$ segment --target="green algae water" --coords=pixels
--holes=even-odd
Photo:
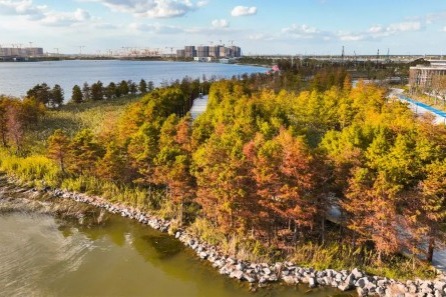
[[[111,214],[100,224],[90,224],[71,219],[63,219],[48,215],[15,211],[0,213],[0,296],[139,296],[162,297],[234,297],[257,296],[263,297],[314,296],[335,296],[341,292],[330,289],[318,289],[309,291],[308,287],[293,287],[282,285],[274,285],[251,292],[248,285],[221,275],[205,261],[199,260],[194,253],[171,236],[159,232],[133,221]]]

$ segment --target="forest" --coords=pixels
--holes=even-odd
[[[94,106],[100,111],[103,103],[126,99],[102,95],[99,100],[91,98],[56,108],[51,102],[42,102],[31,91],[24,100],[0,96],[0,170],[29,185],[42,188],[59,188],[103,196],[111,201],[124,203],[172,220],[172,228],[188,228],[205,240],[241,257],[256,259],[291,259],[302,264],[340,268],[357,265],[372,273],[403,277],[423,274],[436,248],[443,247],[446,216],[446,126],[434,124],[430,116],[416,117],[405,104],[388,97],[386,88],[359,81],[353,88],[348,72],[341,68],[322,69],[307,82],[285,71],[271,74],[246,75],[218,81],[182,80],[163,87],[135,89],[134,94],[141,99],[127,101],[118,112],[113,112],[99,130],[98,123],[67,126],[53,120],[65,112],[73,118],[83,112],[75,106]],[[208,94],[208,109],[194,121],[188,111],[200,93]]]

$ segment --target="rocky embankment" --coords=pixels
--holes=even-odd
[[[199,258],[209,261],[221,274],[239,280],[262,286],[268,283],[282,281],[288,285],[307,284],[311,288],[322,286],[331,286],[343,291],[355,290],[359,296],[422,296],[429,297],[446,296],[446,279],[443,275],[434,281],[417,280],[402,282],[382,277],[367,275],[358,269],[337,271],[330,269],[319,271],[309,268],[303,268],[289,262],[267,263],[254,263],[237,259],[228,255],[223,254],[217,247],[206,244],[185,230],[177,230],[174,236],[187,246],[194,250]],[[123,205],[111,203],[99,197],[94,197],[83,194],[58,190],[51,190],[46,192],[56,198],[73,200],[103,209],[109,212],[138,221],[162,232],[169,232],[170,222],[150,215],[133,208]]]

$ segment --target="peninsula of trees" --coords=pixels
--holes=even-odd
[[[174,228],[183,227],[189,228],[206,240],[232,252],[257,257],[291,258],[313,264],[319,253],[326,265],[361,265],[375,271],[373,267],[383,267],[404,251],[408,251],[414,268],[423,266],[418,257],[431,262],[434,249],[444,242],[446,211],[446,126],[434,124],[429,116],[417,118],[404,103],[386,97],[385,88],[360,82],[353,88],[349,76],[341,67],[320,71],[309,83],[285,72],[265,75],[259,74],[218,81],[182,80],[161,88],[136,90],[143,98],[130,104],[115,118],[106,118],[107,124],[100,128],[79,124],[75,130],[55,126],[55,118],[68,111],[46,110],[47,102],[38,102],[32,92],[25,100],[0,97],[0,170],[40,187],[55,187],[101,195],[112,201],[120,201],[174,220]],[[209,94],[207,111],[193,121],[189,113],[193,98],[198,98],[199,93]],[[324,250],[333,248],[344,257],[343,261],[328,261]],[[113,96],[102,96],[101,101],[118,100]]]

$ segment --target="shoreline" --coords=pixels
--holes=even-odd
[[[318,270],[302,267],[290,262],[260,263],[241,260],[221,252],[218,247],[205,243],[185,229],[171,230],[171,221],[165,220],[132,207],[119,203],[113,203],[102,198],[102,197],[67,191],[60,189],[48,189],[42,190],[18,185],[18,183],[4,175],[4,182],[11,188],[27,193],[37,193],[49,195],[50,203],[56,204],[60,203],[61,199],[88,205],[101,210],[137,221],[163,233],[169,233],[185,245],[193,250],[198,258],[208,261],[221,275],[249,283],[253,286],[263,287],[268,283],[284,283],[288,285],[307,284],[310,289],[321,286],[337,288],[342,292],[356,290],[358,296],[442,296],[446,296],[446,278],[444,274],[435,280],[410,280],[403,282],[383,277],[368,275],[358,269],[337,271],[332,269]],[[30,198],[29,202],[35,201],[34,197]],[[54,210],[46,213],[56,213]],[[17,199],[13,197],[9,199]]]

